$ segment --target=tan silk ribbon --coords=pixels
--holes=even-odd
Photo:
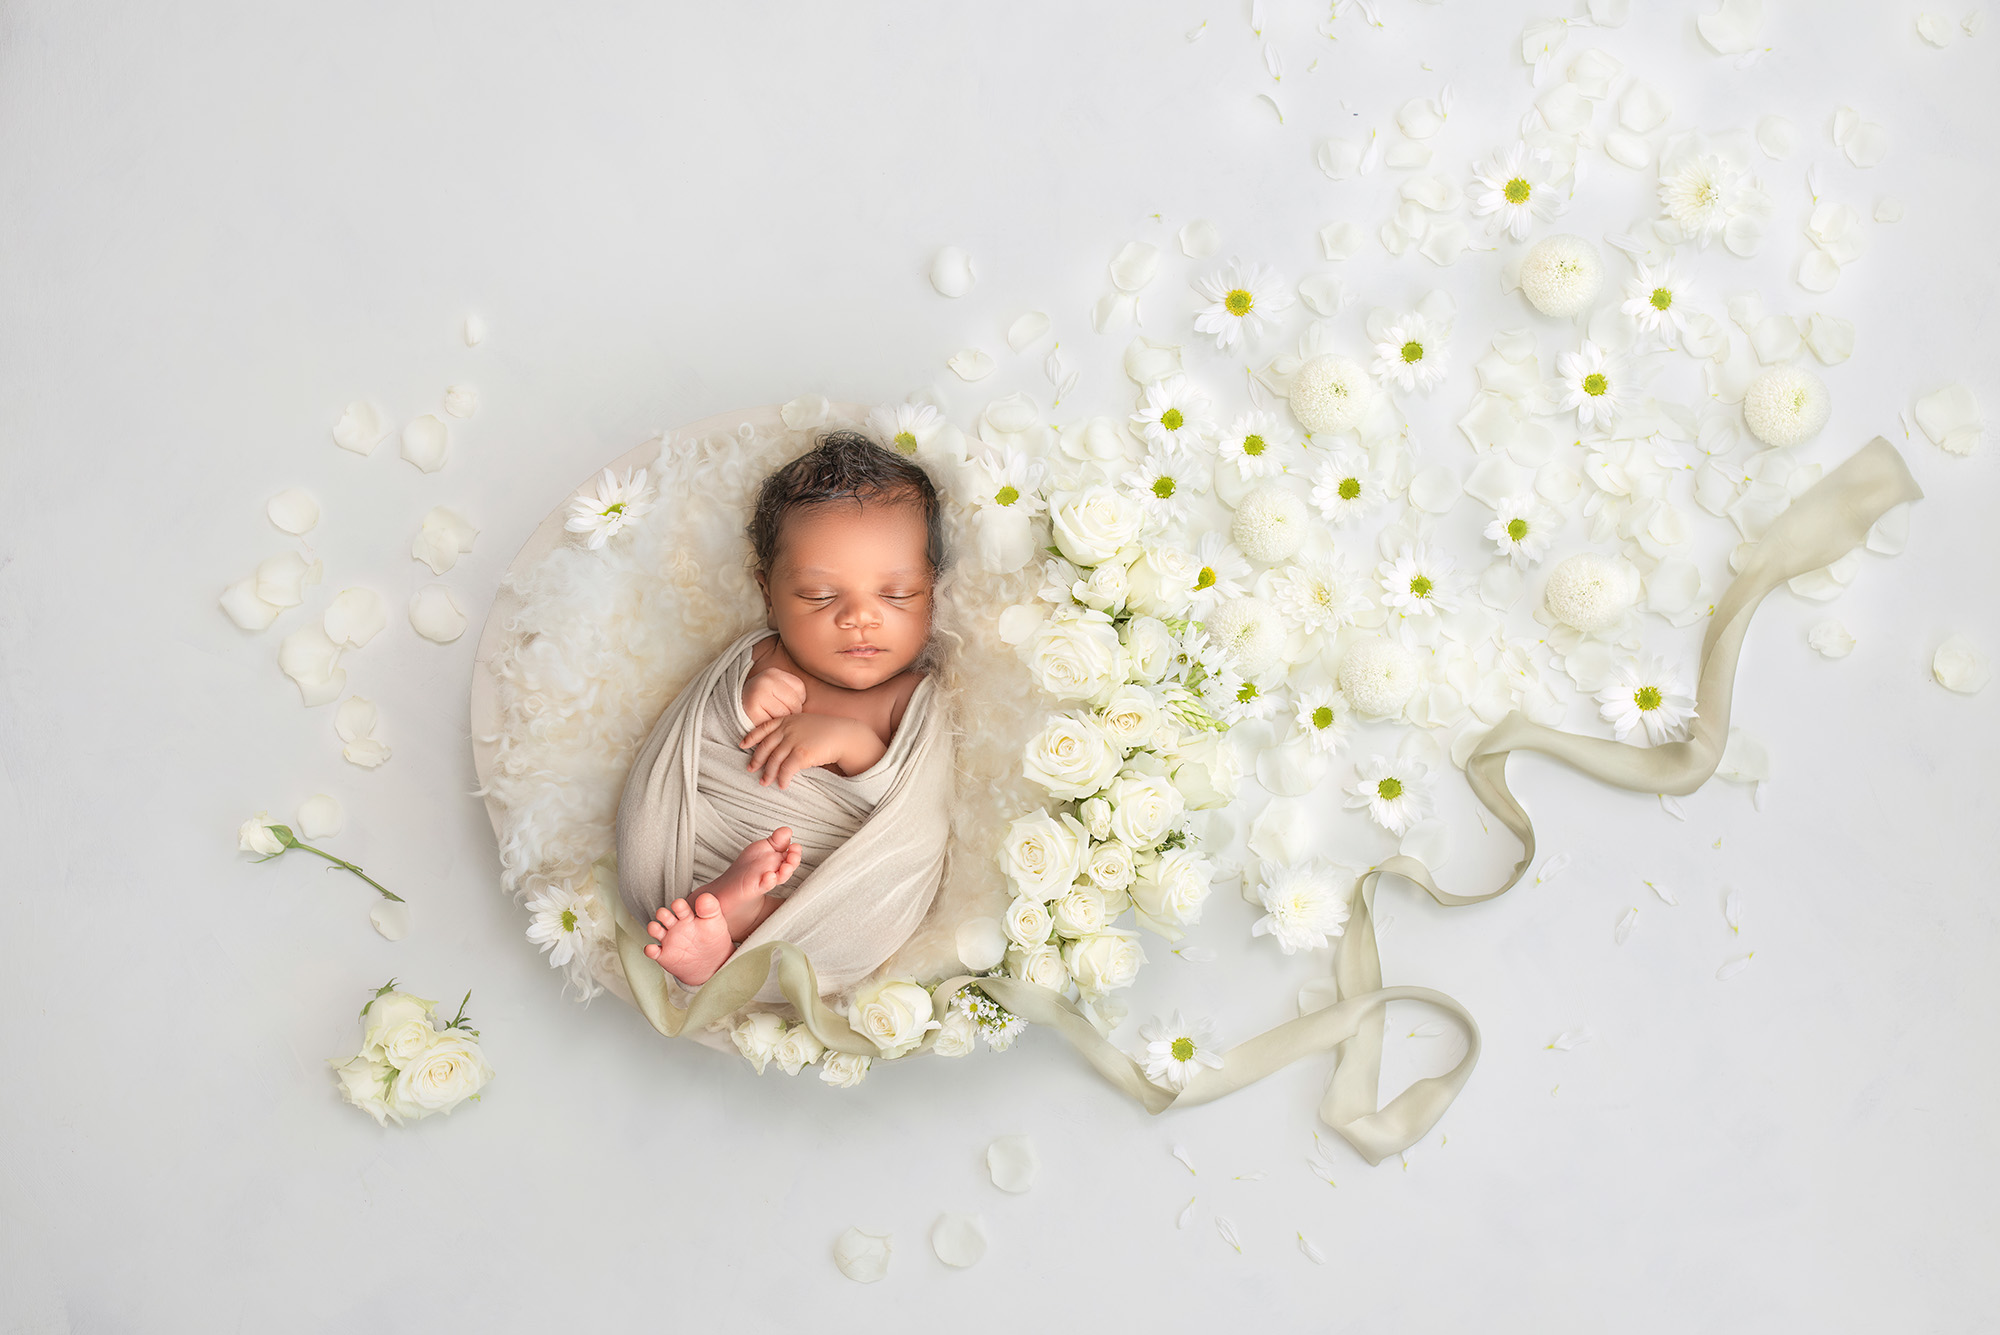
[[[1827,566],[1864,541],[1871,526],[1890,508],[1923,496],[1897,449],[1878,436],[1795,500],[1770,526],[1717,606],[1704,639],[1692,736],[1684,742],[1644,747],[1550,729],[1511,712],[1475,746],[1464,768],[1473,793],[1521,842],[1524,852],[1507,883],[1483,895],[1457,895],[1438,888],[1423,862],[1394,855],[1360,877],[1332,966],[1340,1000],[1278,1025],[1226,1051],[1221,1068],[1202,1068],[1178,1094],[1148,1081],[1140,1064],[1100,1035],[1074,1002],[1050,989],[1005,976],[960,976],[945,981],[933,995],[939,1013],[963,987],[976,986],[1012,1013],[1060,1032],[1098,1072],[1153,1113],[1212,1101],[1311,1054],[1334,1052],[1338,1063],[1317,1111],[1371,1165],[1416,1143],[1437,1122],[1469,1077],[1480,1050],[1479,1030],[1467,1011],[1447,995],[1421,987],[1383,987],[1374,922],[1374,895],[1380,877],[1393,874],[1414,882],[1443,906],[1474,904],[1500,896],[1519,882],[1535,856],[1533,824],[1506,784],[1506,758],[1514,750],[1538,751],[1615,787],[1666,794],[1691,793],[1714,772],[1726,744],[1735,666],[1751,616],[1768,592],[1790,578]],[[644,931],[617,905],[619,956],[638,1007],[663,1035],[678,1036],[689,1023],[701,1030],[752,1000],[775,966],[783,993],[813,1034],[831,1050],[875,1056],[881,1049],[822,1002],[809,959],[789,942],[773,942],[732,956],[682,1010],[668,1000],[664,972],[644,954]],[[1467,1031],[1466,1053],[1450,1071],[1418,1080],[1379,1108],[1379,1073],[1388,1001],[1424,1001],[1450,1012]]]

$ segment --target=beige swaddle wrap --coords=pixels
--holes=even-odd
[[[867,977],[904,943],[922,920],[940,883],[949,832],[953,733],[933,677],[925,676],[913,693],[884,756],[865,772],[846,778],[822,766],[801,770],[786,789],[761,784],[739,742],[752,725],[740,702],[755,643],[777,632],[761,626],[739,637],[673,699],[636,755],[623,790],[616,826],[620,896],[642,925],[672,900],[689,896],[724,872],[748,844],[788,825],[803,854],[790,880],[772,892],[785,900],[738,948],[743,951],[779,939],[803,950],[814,968],[821,996],[830,996]],[[768,979],[754,1000],[773,1003],[784,1000],[775,982]]]

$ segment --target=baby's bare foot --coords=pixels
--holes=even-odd
[[[751,842],[723,874],[705,888],[717,896],[733,938],[746,937],[761,909],[761,900],[768,891],[788,880],[802,860],[802,849],[793,841],[789,827],[778,827],[770,837]]]
[[[686,899],[679,899],[658,911],[657,920],[647,925],[649,932],[657,941],[645,947],[645,952],[685,986],[698,987],[714,974],[731,954],[733,943],[717,897],[705,891],[697,895],[691,910]]]

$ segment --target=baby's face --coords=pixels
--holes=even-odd
[[[787,652],[798,665],[826,682],[856,691],[873,687],[907,669],[923,651],[930,632],[932,589],[923,512],[916,504],[845,500],[808,506],[785,517],[770,578],[760,578],[770,618]]]

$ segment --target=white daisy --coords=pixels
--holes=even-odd
[[[1740,209],[1739,199],[1744,172],[1726,163],[1715,153],[1689,155],[1670,173],[1663,168],[1658,193],[1666,214],[1688,234],[1704,243],[1721,232]]]
[[[1282,685],[1284,675],[1283,664],[1267,675],[1246,675],[1233,665],[1226,665],[1220,675],[1232,683],[1228,688],[1218,687],[1218,691],[1227,693],[1218,703],[1230,724],[1251,720],[1268,720],[1279,714],[1285,707]]]
[[[1223,272],[1196,280],[1194,287],[1209,304],[1197,313],[1194,323],[1196,331],[1215,335],[1218,349],[1226,350],[1236,346],[1241,339],[1255,340],[1264,330],[1268,318],[1289,308],[1294,301],[1285,282],[1263,265],[1244,266],[1234,258]]]
[[[1221,534],[1211,531],[1199,538],[1194,550],[1196,575],[1191,586],[1191,620],[1204,620],[1223,599],[1242,596],[1246,591],[1244,582],[1250,578],[1251,570],[1247,559]]]
[[[1410,313],[1391,323],[1375,346],[1377,357],[1371,368],[1375,374],[1405,391],[1416,390],[1427,393],[1443,381],[1448,369],[1447,342],[1451,331],[1449,322],[1434,322],[1421,314]]]
[[[1615,739],[1623,741],[1637,728],[1642,729],[1650,746],[1685,739],[1689,724],[1697,715],[1694,698],[1684,679],[1655,656],[1642,663],[1630,659],[1618,666],[1608,684],[1596,693],[1601,717],[1613,726]]]
[[[944,420],[934,407],[928,404],[880,405],[871,412],[867,422],[868,430],[878,441],[906,456],[914,456],[933,442],[945,425]]]
[[[1162,529],[1186,522],[1189,517],[1189,501],[1192,496],[1207,491],[1210,479],[1207,465],[1195,456],[1156,447],[1150,450],[1139,464],[1122,475],[1121,488],[1137,500],[1156,524]]]
[[[1273,413],[1253,411],[1236,420],[1222,436],[1216,450],[1220,460],[1234,467],[1244,480],[1275,476],[1282,471],[1285,457],[1290,454],[1295,441],[1293,434]]]
[[[1227,726],[1233,726],[1245,716],[1239,697],[1247,681],[1234,663],[1224,660],[1211,667],[1204,663],[1205,673],[1195,689],[1210,714]]]
[[[1314,474],[1311,499],[1326,520],[1333,525],[1344,525],[1364,516],[1386,500],[1386,491],[1379,476],[1366,456],[1357,450],[1338,450],[1320,463]]]
[[[1258,896],[1268,914],[1252,925],[1252,936],[1271,934],[1287,956],[1301,949],[1324,948],[1329,938],[1341,935],[1350,913],[1345,899],[1348,888],[1339,869],[1324,859],[1316,858],[1304,864],[1287,868],[1268,858],[1260,859]]]
[[[1336,754],[1344,743],[1353,725],[1354,715],[1352,707],[1343,693],[1334,685],[1322,684],[1298,690],[1295,722],[1299,732],[1308,737],[1315,752],[1324,755]]]
[[[1530,495],[1501,499],[1496,505],[1496,518],[1485,527],[1484,536],[1495,542],[1499,555],[1509,558],[1517,567],[1539,561],[1545,555],[1552,536],[1561,526],[1561,517]]]
[[[1325,556],[1308,554],[1273,574],[1270,580],[1270,600],[1288,621],[1311,636],[1330,635],[1351,624],[1372,605],[1364,591],[1361,576],[1337,555]]]
[[[1458,595],[1451,578],[1456,566],[1450,557],[1420,542],[1402,550],[1393,560],[1380,563],[1378,569],[1386,606],[1399,609],[1407,616],[1428,616],[1458,610]]]
[[[1047,473],[1046,462],[1012,447],[990,448],[969,465],[969,490],[975,507],[1005,509],[1028,515],[1038,514],[1046,508],[1041,489]]]
[[[1685,333],[1689,313],[1686,299],[1693,286],[1692,280],[1683,276],[1671,256],[1658,265],[1637,263],[1637,274],[1626,282],[1621,310],[1645,333],[1650,334],[1671,345],[1673,333]]]
[[[1562,396],[1559,406],[1560,410],[1576,409],[1581,426],[1605,430],[1612,428],[1620,410],[1630,403],[1631,387],[1626,359],[1586,338],[1579,353],[1561,353],[1557,359],[1559,388]]]
[[[1474,177],[1480,189],[1473,193],[1471,203],[1476,216],[1490,216],[1488,227],[1490,235],[1505,231],[1515,240],[1524,239],[1536,219],[1546,221],[1562,211],[1563,202],[1549,184],[1549,153],[1545,150],[1529,150],[1526,145],[1517,143],[1512,149],[1495,155]]]
[[[587,898],[579,895],[566,885],[549,887],[526,905],[533,917],[526,933],[528,939],[550,954],[549,964],[553,967],[561,967],[569,963],[586,940],[590,923]]]
[[[569,531],[589,534],[587,547],[599,550],[614,536],[653,508],[653,500],[649,492],[647,469],[627,470],[623,481],[618,480],[607,466],[594,494],[579,495],[571,500],[571,513],[564,526]]]
[[[1425,785],[1430,769],[1421,763],[1376,756],[1358,769],[1356,782],[1347,788],[1350,795],[1345,804],[1349,809],[1366,808],[1371,819],[1390,832],[1399,836],[1430,812],[1430,799]]]
[[[1130,418],[1148,444],[1164,449],[1190,450],[1210,434],[1213,425],[1208,415],[1210,403],[1207,395],[1193,385],[1184,374],[1176,374],[1145,386],[1140,407]]]
[[[1223,1065],[1223,1058],[1213,1050],[1213,1025],[1205,1018],[1191,1024],[1176,1010],[1163,1020],[1157,1019],[1140,1025],[1139,1036],[1147,1042],[1147,1048],[1139,1058],[1148,1081],[1176,1091],[1184,1090],[1202,1066],[1219,1070]]]

